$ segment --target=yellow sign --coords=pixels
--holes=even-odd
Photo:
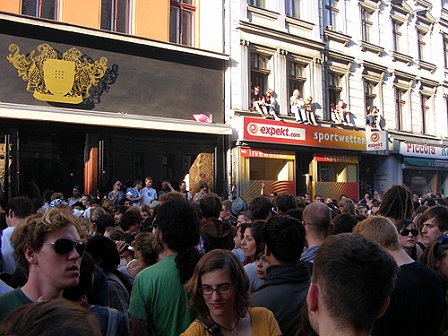
[[[88,97],[91,88],[98,85],[100,79],[105,75],[107,68],[107,58],[103,57],[97,61],[89,60],[82,52],[75,48],[71,48],[62,54],[46,43],[37,46],[38,56],[35,50],[26,55],[19,53],[19,48],[16,44],[12,44],[8,47],[11,54],[7,56],[8,61],[18,70],[18,76],[28,83],[27,90],[33,92],[33,96],[37,99],[43,101],[56,102],[72,104],[78,104]]]

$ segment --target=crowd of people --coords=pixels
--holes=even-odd
[[[429,335],[448,335],[447,291],[448,277],[448,209],[444,195],[413,195],[405,185],[394,185],[382,195],[366,193],[360,201],[343,196],[336,200],[318,194],[297,196],[286,193],[263,193],[248,202],[238,196],[224,201],[203,182],[194,196],[187,190],[185,182],[181,182],[177,192],[167,180],[158,194],[152,187],[152,179],[148,176],[144,182],[137,180],[123,188],[121,181],[114,181],[112,189],[101,202],[75,187],[67,200],[61,192],[45,191],[43,204],[38,206],[27,196],[12,197],[4,207],[1,242],[0,335],[186,335],[294,335],[298,336],[315,335]]]

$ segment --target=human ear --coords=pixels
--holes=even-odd
[[[440,268],[440,261],[438,259],[434,258],[433,257],[434,267],[438,268],[439,266]]]
[[[306,300],[307,300],[308,309],[313,312],[317,311],[318,307],[318,302],[319,290],[318,286],[314,283],[310,283],[310,285],[307,296]]]
[[[382,309],[378,315],[377,318],[381,317],[386,311],[390,303],[390,296],[389,296],[386,301]]]
[[[33,249],[28,245],[25,245],[23,248],[23,252],[27,260],[30,264],[37,264],[38,261],[37,256]]]

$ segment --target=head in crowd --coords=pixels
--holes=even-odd
[[[124,213],[121,220],[120,225],[124,232],[138,232],[141,226],[142,218],[140,211],[134,211],[130,209]]]
[[[82,198],[81,199],[82,203],[86,208],[90,207],[90,204],[91,206],[93,200],[93,196],[89,194],[82,194]]]
[[[240,213],[237,218],[237,226],[246,225],[251,224],[252,220],[252,214],[251,212],[247,210]]]
[[[199,202],[201,211],[203,216],[205,219],[213,217],[214,218],[218,218],[222,208],[221,200],[217,194],[213,193],[207,193],[201,198]]]
[[[264,226],[262,232],[262,240],[265,245],[265,255],[268,256],[271,254],[280,262],[286,264],[294,264],[298,262],[303,250],[305,243],[305,233],[303,225],[296,219],[290,216],[284,215],[278,215],[269,219]]]
[[[54,191],[50,189],[46,189],[46,191],[45,189],[42,195],[45,203],[49,203],[51,201],[51,197],[54,192]]]
[[[416,245],[416,238],[418,235],[418,231],[415,226],[414,222],[409,219],[401,219],[394,223],[398,233],[399,242],[402,247],[414,260],[417,258],[415,249]]]
[[[435,205],[431,207],[424,211],[420,219],[420,226],[422,227],[423,243],[428,244],[433,241],[437,239],[440,235],[448,233],[448,207],[441,205]]]
[[[133,187],[138,190],[142,189],[143,182],[140,180],[135,180],[133,184]]]
[[[220,210],[219,218],[223,220],[227,220],[231,218],[229,217],[232,217],[229,211],[230,204],[233,202],[230,200],[224,200],[223,202],[222,200],[221,212]]]
[[[291,209],[296,209],[297,207],[297,203],[295,198],[292,194],[284,193],[279,195],[275,198],[274,202],[275,208],[276,206],[277,213],[282,214]]]
[[[104,235],[105,237],[109,238],[114,241],[117,241],[122,240],[124,233],[124,231],[118,226],[114,226],[116,227],[107,227],[105,232]]]
[[[164,248],[168,248],[173,251],[178,253],[175,259],[181,283],[185,283],[191,276],[194,268],[199,258],[199,253],[195,247],[199,241],[199,220],[193,207],[183,197],[183,201],[168,201],[161,204],[156,217],[154,224],[157,228],[156,234],[159,242]]]
[[[448,236],[442,235],[427,245],[424,255],[423,263],[427,266],[437,271],[441,275],[444,280],[445,284],[448,284]]]
[[[239,197],[236,197],[230,204],[228,208],[229,208],[229,213],[234,219],[238,219],[239,215],[242,213],[247,213],[249,208],[245,200]],[[252,215],[250,215],[250,218],[248,216],[247,218],[252,219]]]
[[[241,227],[241,247],[244,253],[245,259],[249,258],[249,262],[253,262],[258,254],[264,250],[264,245],[262,239],[261,233],[265,224],[265,221],[259,220],[254,220],[251,224],[243,225]]]
[[[106,198],[101,201],[101,207],[107,212],[112,212],[114,208],[114,201],[113,201],[110,199]]]
[[[334,229],[332,233],[333,234],[347,233],[351,233],[353,228],[357,225],[358,222],[357,217],[348,213],[342,213],[333,218]]]
[[[309,317],[313,329],[319,334],[323,334],[327,320],[332,320],[340,330],[348,330],[365,333],[369,333],[376,318],[382,315],[388,306],[390,295],[394,287],[397,275],[399,270],[393,258],[376,243],[360,235],[346,233],[329,237],[318,249],[314,261],[313,273],[310,287],[307,297],[307,301]]]
[[[178,192],[174,191],[170,192],[168,192],[163,194],[159,196],[158,201],[159,199],[159,205],[168,202],[184,201],[186,200],[185,196]]]
[[[216,274],[218,279],[218,284],[227,284],[234,287],[228,294],[222,294],[226,299],[227,310],[236,310],[238,318],[243,318],[245,315],[249,306],[249,296],[248,292],[249,286],[249,281],[242,265],[237,258],[232,252],[218,249],[215,249],[204,255],[197,264],[190,280],[185,284],[185,288],[190,297],[189,304],[189,308],[197,310],[201,315],[208,316],[213,315],[214,308],[212,303],[209,302],[212,295],[204,295],[200,293],[203,286],[211,287],[212,283],[208,283],[209,277],[207,275]]]
[[[95,222],[95,230],[97,235],[104,235],[105,232],[107,227],[116,227],[116,225],[114,221],[114,219],[110,214],[106,213],[98,217]]]
[[[68,254],[58,254],[56,245],[51,244],[58,240],[61,233],[68,238],[68,236],[73,237],[75,241],[79,241],[84,237],[85,233],[81,226],[79,218],[74,216],[71,209],[67,207],[49,209],[45,212],[34,214],[26,218],[14,231],[11,237],[11,241],[14,251],[14,257],[25,275],[28,277],[31,265],[38,265],[38,255],[43,253],[44,243],[49,248],[53,249],[57,257],[61,259],[61,265],[65,267],[63,260],[74,257],[80,261],[80,255],[74,252],[73,245]],[[39,265],[39,273],[48,277],[57,277],[58,268],[54,265],[42,265]],[[68,287],[78,284],[78,276],[66,279],[61,275],[61,281],[66,281]],[[42,274],[44,268],[48,269],[49,274]]]
[[[141,252],[141,256],[145,264],[149,266],[155,264],[158,260],[159,254],[163,252],[163,248],[162,247],[157,240],[156,235],[152,233],[148,232],[142,232],[137,234],[131,244],[134,249],[134,254],[136,255]]]
[[[383,247],[389,250],[394,251],[402,249],[401,245],[398,239],[398,234],[397,230],[395,226],[390,219],[382,216],[372,216],[358,223],[353,229],[353,233],[358,233],[369,238],[373,240]]]
[[[303,212],[303,221],[307,227],[307,231],[314,232],[312,233],[324,236],[328,236],[331,232],[332,228],[332,224],[331,222],[332,218],[330,210],[326,204],[322,202],[313,202],[306,207]]]
[[[86,247],[86,251],[91,255],[94,260],[96,265],[103,269],[104,273],[107,274],[115,270],[120,263],[120,258],[117,250],[116,245],[112,240],[106,237],[102,236],[96,236],[90,239]]]
[[[298,209],[291,209],[285,212],[284,215],[288,215],[292,217],[297,219],[300,223],[302,223],[303,211],[305,209],[301,208],[296,208]]]
[[[102,215],[106,214],[106,213],[105,209],[101,207],[96,207],[91,213],[91,218],[92,222],[94,222]]]
[[[56,199],[64,200],[64,196],[63,193],[59,192],[54,192],[51,197],[51,201],[52,201]]]
[[[270,200],[265,196],[258,196],[254,198],[253,198],[251,202],[250,203],[250,212],[251,210],[253,220],[267,220],[272,214],[272,204]]]
[[[339,200],[338,207],[339,211],[342,213],[353,215],[356,215],[355,204],[351,199],[345,198],[340,201]]]
[[[0,327],[0,335],[39,336],[51,336],[55,335],[74,336],[101,336],[101,331],[98,319],[84,307],[66,300],[53,300],[49,301],[41,301],[25,305],[9,313]]]
[[[7,217],[15,217],[23,219],[29,216],[34,213],[34,207],[31,199],[26,196],[18,196],[10,199],[7,203],[4,209]]]
[[[322,195],[318,194],[315,194],[314,197],[314,201],[323,202],[323,200],[324,200]]]
[[[199,187],[199,191],[209,192],[209,188],[207,183],[205,182],[201,182],[203,183],[200,183]]]
[[[398,185],[396,184],[391,187],[384,193],[380,207],[377,214],[388,218],[394,221],[402,219],[411,219],[412,217],[414,207],[413,206],[412,194],[408,188],[404,185]]]
[[[128,207],[124,205],[118,205],[114,210],[114,221],[116,225],[119,225],[122,219],[123,214],[127,211]]]

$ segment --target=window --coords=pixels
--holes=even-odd
[[[331,73],[328,73],[329,95],[329,103],[332,104],[337,105],[337,104],[340,99],[340,92],[342,91],[341,82],[341,76],[337,74],[333,73],[329,72]]]
[[[130,33],[130,0],[102,0],[101,7],[101,29],[125,33]]]
[[[362,22],[362,39],[367,42],[371,42],[372,38],[371,33],[372,35],[372,26],[373,24],[372,19],[372,15],[373,13],[369,11],[364,8],[361,8]]]
[[[302,98],[303,96],[303,87],[306,80],[305,73],[305,66],[299,63],[295,62],[289,62],[288,65],[288,71],[289,83],[288,81],[289,96],[293,94],[291,93],[296,89],[298,89],[301,93]]]
[[[171,0],[170,13],[170,42],[191,46],[193,46],[194,42],[194,36],[195,20],[194,16],[196,9],[195,4],[195,0]]]
[[[269,63],[270,57],[268,56],[257,53],[250,53],[251,76],[252,88],[257,85],[261,87],[261,92],[265,92],[268,88],[268,77],[270,73],[269,67]]]
[[[325,13],[324,11],[325,18],[325,22],[326,28],[332,30],[336,31],[337,29],[337,20],[336,22],[338,11],[339,13],[338,7],[337,9],[338,0],[325,0]]]
[[[265,8],[265,0],[248,0],[248,4],[254,6],[258,7]]]
[[[287,16],[296,18],[300,18],[301,6],[301,0],[286,0],[285,7]]]
[[[405,130],[406,124],[406,113],[405,108],[406,102],[405,97],[406,99],[406,91],[403,90],[398,88],[395,88],[396,102],[396,109],[397,113],[396,118],[396,129],[399,130]]]
[[[365,101],[366,107],[370,107],[371,108],[376,105],[377,105],[375,101],[377,96],[376,91],[376,85],[368,81],[364,81],[364,85]]]
[[[432,129],[431,124],[431,119],[432,119],[430,114],[431,112],[431,106],[430,108],[431,101],[431,97],[426,95],[421,95],[421,114],[422,126],[421,130],[422,134],[430,134]]]
[[[36,17],[55,20],[56,18],[55,14],[57,8],[55,0],[22,0],[22,14]]]
[[[448,0],[442,0],[442,8],[448,9]]]
[[[401,24],[395,21],[392,21],[393,31],[393,50],[397,52],[399,52],[401,47],[402,34],[401,31]]]
[[[448,68],[448,36],[444,38],[444,64],[445,68]]]
[[[418,51],[418,56],[419,60],[424,60],[425,58],[425,50],[426,44],[424,40],[425,38],[425,34],[422,32],[418,30],[417,29],[417,33]]]

